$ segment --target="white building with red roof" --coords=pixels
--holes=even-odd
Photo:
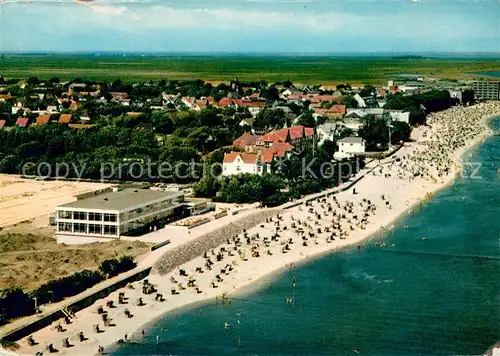
[[[263,173],[263,167],[262,162],[259,161],[259,156],[257,153],[235,152],[231,152],[229,153],[225,153],[223,163],[223,169],[222,174],[225,176],[237,175],[242,174],[259,174],[259,175]]]
[[[244,134],[233,142],[233,146],[238,147],[245,150],[247,152],[231,152],[225,154],[223,162],[223,175],[227,176],[247,173],[250,174],[261,174],[265,172],[271,172],[271,163],[276,159],[282,159],[291,154],[294,149],[302,149],[312,143],[315,134],[313,128],[308,128],[301,126],[294,126],[289,128],[285,128],[267,133],[260,137],[247,133]]]

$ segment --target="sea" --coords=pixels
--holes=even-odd
[[[285,269],[233,297],[231,304],[212,301],[169,313],[145,328],[145,334],[126,344],[116,345],[108,352],[112,355],[386,355],[480,355],[500,339],[500,136],[491,136],[482,144],[472,149],[464,156],[466,172],[413,213],[398,221],[396,229],[365,242],[361,249],[351,248],[330,254],[291,269]],[[500,117],[491,122],[496,132],[500,132]],[[293,303],[286,303],[286,298],[293,298]],[[295,276],[296,286],[291,282]]]

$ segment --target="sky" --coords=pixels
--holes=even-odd
[[[96,0],[86,3],[75,0],[0,0],[0,52],[144,52],[167,53],[171,52],[216,53],[328,53],[375,52],[500,52],[500,0],[205,0]]]

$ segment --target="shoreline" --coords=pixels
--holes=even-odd
[[[273,253],[277,258],[262,255],[261,259],[251,258],[235,266],[235,271],[227,275],[217,289],[207,289],[203,287],[204,294],[191,296],[182,292],[186,298],[173,297],[167,294],[164,285],[169,282],[168,277],[177,276],[174,271],[163,276],[152,273],[148,278],[166,296],[167,302],[157,304],[147,301],[150,308],[141,310],[140,315],[136,306],[129,307],[136,316],[132,319],[134,326],[127,328],[127,320],[117,315],[111,315],[117,326],[109,329],[98,339],[86,330],[85,335],[90,339],[84,343],[78,343],[73,335],[69,335],[76,347],[69,349],[60,349],[60,354],[74,354],[78,349],[78,354],[95,354],[98,345],[105,347],[113,345],[125,335],[130,335],[134,340],[142,329],[147,329],[169,314],[198,307],[223,294],[232,295],[244,294],[261,287],[263,283],[267,283],[266,279],[272,279],[277,277],[292,265],[298,266],[344,249],[351,248],[357,244],[380,237],[400,224],[405,217],[415,212],[415,208],[455,182],[463,164],[463,157],[468,151],[477,146],[494,133],[490,125],[492,120],[500,115],[500,105],[497,106],[496,113],[483,116],[477,123],[481,126],[482,132],[452,153],[450,158],[454,168],[439,183],[417,180],[402,183],[394,178],[384,178],[375,174],[368,174],[354,186],[361,191],[365,188],[370,199],[376,199],[379,192],[372,186],[390,190],[389,197],[396,196],[397,207],[384,210],[385,215],[373,215],[378,221],[369,224],[356,235],[344,240],[337,240],[332,244],[293,248],[289,253],[280,255]],[[74,324],[85,323],[92,317],[94,325],[96,320],[90,309],[106,302],[102,299],[92,306],[77,313],[78,318],[67,327],[73,331],[82,330],[83,327],[76,328]],[[59,342],[60,337],[53,339],[53,328],[47,327],[34,334],[35,340],[41,344],[43,339]],[[287,219],[304,214],[300,207],[306,207],[302,205],[281,213]],[[182,267],[189,271],[202,264],[204,260],[200,257],[186,263]],[[338,194],[339,200],[348,201],[355,198],[350,190]],[[422,141],[418,141],[402,148],[406,152],[422,145]],[[389,173],[394,174],[393,160],[390,158],[380,166],[381,171],[385,170],[384,163],[390,163]],[[20,340],[22,351],[28,351],[25,340]],[[116,299],[117,292],[113,292],[106,300]],[[124,288],[127,296],[135,291]],[[386,188],[388,179],[393,183],[392,187]],[[259,263],[263,258],[268,263]],[[403,199],[409,197],[405,205]],[[245,271],[240,266],[246,266]]]
[[[314,262],[326,256],[342,251],[350,249],[357,244],[361,242],[366,242],[382,236],[388,232],[385,228],[380,228],[364,238],[346,245],[333,248],[329,250],[320,251],[307,255],[293,263],[294,268],[299,268],[303,266],[308,262]],[[266,278],[275,279],[287,271],[291,266],[289,263],[276,269],[267,271],[265,273],[239,285],[234,291],[228,294],[229,298],[248,294],[261,288]],[[151,320],[138,327],[131,333],[132,337],[139,336],[140,330],[151,329],[151,326],[172,313],[181,313],[202,307],[211,303],[209,298],[196,301],[165,312]],[[482,144],[487,138],[492,136],[494,132],[490,127],[490,122],[499,115],[487,116],[483,118],[484,124],[487,128],[484,133],[480,135],[470,143],[470,146],[466,146],[457,151],[458,163],[463,162],[462,158],[471,150]],[[405,210],[398,214],[391,223],[396,229],[400,225],[405,218],[417,207],[422,203],[416,201]],[[431,192],[433,196],[443,190],[453,185],[458,177],[458,169],[441,185]],[[118,344],[115,341],[112,345]]]

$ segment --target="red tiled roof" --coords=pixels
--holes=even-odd
[[[113,98],[114,99],[124,99],[128,97],[128,94],[124,92],[111,92],[110,94]]]
[[[321,95],[319,96],[314,97],[311,99],[311,103],[328,102],[330,102],[336,100],[336,97],[329,95]]]
[[[61,114],[61,115],[58,121],[59,123],[66,124],[70,123],[72,116],[71,114]]]
[[[319,115],[325,115],[328,109],[324,108],[314,108],[314,112]]]
[[[49,114],[40,114],[36,120],[36,124],[39,125],[44,125],[48,123],[50,119],[51,115]]]
[[[237,147],[241,147],[243,148],[247,146],[254,145],[256,144],[258,138],[259,137],[248,132],[233,141],[233,146]]]
[[[75,110],[78,109],[78,103],[76,101],[72,101],[69,107],[69,109]]]
[[[225,97],[218,102],[218,106],[221,107],[227,107],[233,105],[233,99]]]
[[[307,137],[314,135],[314,128],[306,128],[301,125],[297,126],[293,126],[289,128],[284,128],[276,131],[272,131],[259,138],[258,141],[267,142],[276,142],[280,141],[285,142],[289,134],[290,139],[294,140],[302,137],[305,135]]]
[[[270,163],[273,159],[275,157],[280,157],[280,158],[285,156],[286,152],[291,151],[294,147],[291,145],[285,142],[275,142],[277,143],[273,143],[271,147],[261,152],[261,161],[265,163]]]
[[[27,127],[29,123],[29,118],[25,118],[21,117],[23,118],[18,118],[15,125],[21,127]]]
[[[13,96],[11,96],[10,92],[6,94],[0,94],[0,99],[7,100],[9,100],[13,98]]]
[[[195,101],[195,97],[193,97],[186,96],[182,98],[184,99],[183,100],[190,104],[191,106]]]
[[[253,164],[257,163],[258,158],[257,154],[251,153],[233,152],[229,152],[231,153],[225,153],[224,158],[224,163],[232,163],[239,155],[245,164]]]
[[[346,106],[344,105],[334,105],[326,112],[331,113],[337,113],[343,115],[345,115],[346,111]]]
[[[0,129],[3,129],[6,123],[6,120],[0,120]]]

